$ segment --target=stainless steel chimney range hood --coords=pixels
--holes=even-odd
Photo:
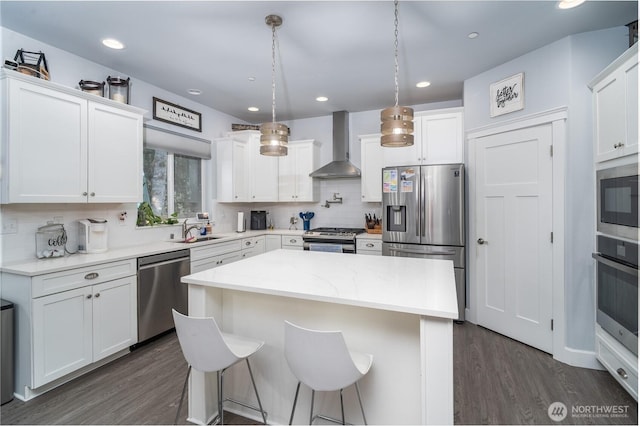
[[[348,111],[338,111],[333,113],[333,161],[313,172],[309,176],[320,179],[360,178],[361,174],[360,170],[349,161],[349,115]]]

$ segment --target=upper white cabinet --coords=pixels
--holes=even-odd
[[[319,158],[319,147],[314,140],[289,141],[287,156],[279,157],[279,201],[310,202],[315,202],[318,198],[318,182],[308,175],[317,168],[317,162]]]
[[[382,202],[382,174],[381,170],[383,166],[383,149],[380,145],[380,134],[375,134],[371,135],[364,135],[360,136],[361,150],[361,196],[363,202]]]
[[[414,118],[414,145],[410,147],[383,148],[383,166],[391,166],[425,164],[439,164],[464,163],[463,140],[463,107],[446,109],[417,112]]]
[[[260,140],[260,133],[256,131],[239,131],[228,133],[226,138],[218,139],[217,144],[217,179],[218,201],[225,202],[272,202],[278,200],[278,157],[264,156],[259,154]]]
[[[388,148],[380,146],[380,134],[364,135],[360,136],[361,148],[361,201],[366,202],[382,202],[382,178],[381,168],[390,166],[429,164],[448,164],[464,162],[463,139],[463,108],[450,108],[416,113],[414,120],[414,145],[410,147],[402,147]]]
[[[593,93],[595,152],[596,162],[599,162],[638,153],[638,48],[637,44],[630,48],[597,76],[589,85]]]
[[[18,73],[3,70],[0,74],[0,88],[2,103],[2,147],[3,167],[7,177],[2,184],[2,203],[102,203],[138,202],[142,200],[142,110],[84,93],[80,91]]]

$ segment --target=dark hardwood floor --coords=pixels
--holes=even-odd
[[[549,355],[480,327],[467,323],[454,326],[454,370],[455,424],[556,424],[546,415],[551,402],[563,402],[570,413],[560,424],[638,424],[638,405],[607,372],[576,368],[557,362]],[[126,356],[28,402],[14,400],[0,407],[0,424],[172,424],[175,415],[186,370],[186,365],[174,333],[172,333],[138,349]],[[626,407],[626,415],[621,417],[574,417],[570,414],[573,406],[592,406],[601,407],[612,405]],[[224,419],[233,424],[257,424],[241,417],[230,415]],[[181,422],[185,421],[188,409],[184,403],[181,414]]]

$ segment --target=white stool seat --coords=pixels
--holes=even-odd
[[[340,395],[342,414],[342,422],[344,425],[344,410],[342,398],[342,389],[355,384],[359,402],[365,425],[366,420],[357,383],[371,368],[373,360],[373,355],[349,351],[341,331],[323,331],[307,329],[285,321],[285,357],[292,372],[299,381],[296,391],[290,422],[292,424],[300,386],[301,382],[312,389],[310,423],[314,421],[313,408],[313,403],[315,391],[340,391]],[[318,415],[322,419],[339,422],[334,419]]]
[[[186,316],[172,309],[176,331],[180,345],[186,360],[189,365],[175,421],[177,423],[186,390],[189,376],[192,368],[201,372],[217,372],[218,406],[218,418],[223,425],[224,419],[223,402],[229,401],[260,412],[266,425],[266,413],[262,408],[261,402],[258,394],[248,357],[255,353],[264,345],[263,341],[221,332],[214,318],[199,318]],[[235,364],[244,360],[247,365],[258,404],[258,408],[235,400],[222,398],[224,371]]]

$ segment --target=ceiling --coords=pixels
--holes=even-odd
[[[285,22],[277,31],[276,110],[278,121],[328,115],[331,111],[344,110],[352,112],[385,108],[394,104],[394,8],[391,1],[15,1],[1,0],[0,5],[1,25],[10,29],[116,70],[127,76],[144,81],[251,123],[271,121],[271,28],[264,23],[268,14],[279,14]],[[399,5],[399,101],[402,106],[461,99],[464,80],[528,52],[571,34],[625,25],[638,18],[638,1],[588,1],[575,9],[559,10],[555,1],[402,1]],[[102,47],[100,40],[107,37],[117,38],[125,44],[125,49],[117,51]],[[432,82],[430,87],[418,88],[414,85],[423,79]],[[199,89],[203,93],[198,96],[188,94],[187,89]],[[480,34],[475,40],[467,37],[472,31]],[[327,102],[316,102],[318,96],[328,96]],[[248,112],[250,106],[259,107],[259,112]]]

